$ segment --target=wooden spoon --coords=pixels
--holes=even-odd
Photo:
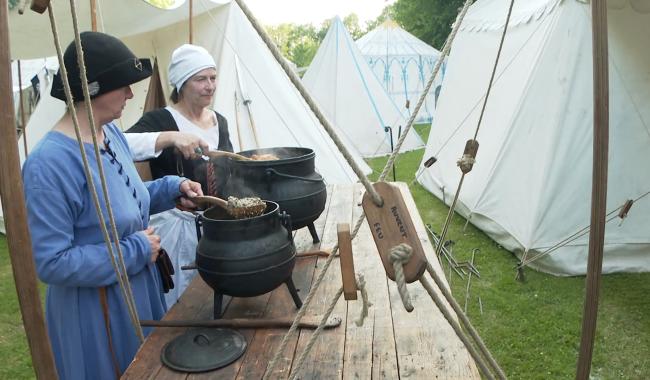
[[[217,150],[210,150],[212,151],[207,151],[203,153],[211,159],[222,157],[228,157],[239,160],[246,161],[252,161],[252,159],[248,157],[235,153],[225,151]]]
[[[257,197],[238,198],[230,196],[227,201],[217,197],[203,195],[205,196],[196,196],[189,199],[194,202],[215,205],[225,209],[228,214],[236,219],[241,219],[254,217],[262,215],[266,208],[266,204],[264,201]]]

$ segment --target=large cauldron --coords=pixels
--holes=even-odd
[[[291,215],[292,227],[293,231],[308,225],[315,244],[319,241],[313,223],[320,215],[324,209],[327,197],[326,187],[322,176],[315,171],[315,154],[313,150],[308,148],[292,147],[290,148],[269,148],[244,151],[239,154],[249,157],[255,154],[271,154],[277,156],[279,160],[255,161],[230,160],[231,173],[224,189],[224,196],[256,196],[277,202],[281,210]]]
[[[267,293],[283,283],[287,284],[297,306],[301,305],[291,277],[295,261],[296,252],[291,233],[289,216],[285,213],[280,213],[278,203],[266,201],[267,206],[263,215],[257,217],[237,220],[232,218],[222,209],[218,207],[211,208],[198,217],[203,227],[203,232],[198,244],[196,254],[196,263],[199,273],[203,280],[215,290],[215,318],[220,318],[222,294],[238,297],[250,297]]]

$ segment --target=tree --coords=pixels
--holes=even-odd
[[[451,30],[451,26],[455,20],[460,8],[464,5],[465,0],[397,0],[392,6],[392,17],[406,30],[425,42],[437,48],[441,49],[445,41]]]

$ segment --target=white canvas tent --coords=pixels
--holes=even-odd
[[[480,144],[474,169],[465,178],[457,210],[502,245],[522,257],[534,268],[560,275],[577,275],[586,273],[588,240],[587,234],[534,261],[529,260],[589,226],[592,165],[592,76],[591,21],[589,5],[575,0],[536,0],[516,3],[484,119],[477,139]],[[650,9],[636,0],[609,2],[610,125],[609,174],[607,209],[614,216],[627,199],[638,199],[621,225],[619,217],[606,224],[603,273],[650,271],[650,189],[650,176],[645,169],[650,158],[650,51],[646,48],[650,35]],[[454,42],[442,92],[432,127],[424,159],[435,155],[439,161],[420,175],[419,183],[450,204],[461,174],[455,163],[462,154],[465,141],[473,136],[493,64],[477,62],[494,62],[509,3],[505,0],[481,0],[471,7]]]
[[[228,119],[231,137],[235,149],[241,150],[275,146],[296,146],[309,147],[315,150],[317,159],[317,168],[329,183],[356,183],[356,176],[283,71],[236,4],[223,1],[219,5],[210,0],[195,1],[195,12],[200,14],[194,18],[194,43],[205,47],[213,54],[218,65],[218,88],[215,97],[215,108]],[[167,82],[166,68],[173,49],[187,42],[188,31],[187,20],[187,4],[171,11],[159,10],[141,1],[120,0],[104,4],[102,19],[107,32],[122,38],[129,47],[140,56],[158,57],[163,85]],[[140,117],[147,87],[147,82],[141,82],[133,87],[135,96],[127,105],[121,121],[123,127],[128,127]],[[25,16],[11,15],[10,24],[13,28],[38,27],[45,36],[52,33],[42,26],[48,21],[27,11]],[[12,54],[18,57],[34,54],[32,33],[12,33]],[[55,4],[63,31],[70,29],[62,19],[68,10],[67,4]],[[356,155],[356,161],[366,173],[372,172],[360,156]],[[42,35],[38,40],[47,54],[51,48],[49,40],[43,41]],[[82,2],[78,11],[79,15],[85,15],[87,5]],[[68,41],[72,39],[71,34],[64,33],[62,39]],[[138,27],[130,28],[126,26],[130,20]],[[131,32],[145,31],[138,35]]]
[[[214,56],[218,66],[218,81],[214,104],[216,109],[227,118],[232,142],[236,150],[254,149],[258,147],[291,146],[309,147],[316,152],[316,167],[328,183],[355,183],[357,177],[274,58],[237,5],[233,3],[219,4],[203,0],[194,2],[197,15],[194,19],[194,43],[206,47]],[[159,10],[140,1],[117,0],[103,5],[105,31],[121,38],[139,56],[158,57],[163,85],[167,82],[166,68],[173,49],[187,42],[188,29],[186,4],[172,11]],[[21,29],[30,25],[45,33],[37,39],[33,34],[12,33],[12,55],[18,59],[38,52],[30,44],[41,44],[45,55],[51,52],[51,41],[42,37],[50,34],[46,19],[27,11],[22,17],[10,12],[10,27]],[[44,135],[52,125],[52,120],[63,113],[64,104],[48,96],[49,89],[43,92],[43,111],[36,109],[28,128],[28,142],[31,147],[38,142],[31,135]],[[124,128],[128,128],[141,116],[148,83],[144,81],[133,86],[134,99],[130,100],[119,123]],[[357,163],[366,174],[372,171],[354,149],[349,147]],[[61,25],[67,11],[67,4],[54,3]],[[139,25],[134,30],[144,32],[133,36],[124,25],[124,18]],[[73,36],[67,32],[61,40],[70,41]],[[81,2],[79,15],[86,15],[84,6]],[[175,22],[169,26],[163,22]],[[36,112],[44,116],[36,118]]]
[[[386,132],[385,127],[389,126],[392,131],[394,144],[397,143],[400,127],[406,127],[406,119],[373,74],[361,55],[339,17],[335,17],[332,22],[328,31],[303,79],[305,86],[340,133],[350,141],[364,157],[368,157],[391,154],[390,132]],[[404,151],[424,147],[424,142],[412,128],[402,147]]]
[[[401,28],[393,20],[388,20],[383,23],[356,41],[357,46],[373,71],[391,97],[407,117],[409,117],[422,93],[439,57],[440,52]],[[445,69],[443,65],[416,119],[417,122],[431,122],[432,116],[435,109],[436,91],[441,85]]]

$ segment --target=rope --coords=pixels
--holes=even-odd
[[[135,330],[141,332],[141,328],[139,324],[136,316],[132,315],[132,310],[131,305],[128,300],[129,294],[128,294],[113,253],[111,241],[106,226],[95,185],[92,177],[90,173],[89,165],[83,144],[79,125],[75,108],[71,100],[72,96],[68,79],[67,72],[64,61],[54,14],[51,4],[48,4],[48,13],[53,34],[54,43],[59,61],[63,85],[66,96],[66,102],[75,128],[75,132],[78,142],[84,167],[84,171],[93,200],[94,206],[98,215],[99,223],[109,256],[124,298],[127,303],[127,307]]]
[[[332,299],[326,311],[321,320],[319,325],[310,338],[305,348],[301,354],[289,377],[292,379],[298,379],[298,374],[302,368],[302,367],[307,356],[315,344],[316,340],[322,331],[338,301],[343,292],[343,288],[341,287]],[[362,326],[364,320],[368,314],[368,307],[372,304],[368,301],[368,297],[365,285],[365,279],[362,274],[357,274],[357,284],[362,296],[362,309],[359,318],[354,322],[358,327]]]
[[[412,255],[413,250],[408,244],[402,243],[390,249],[390,258],[395,274],[395,279],[402,302],[405,308],[408,312],[412,312],[414,309],[408,291],[403,271],[403,267],[409,260]]]
[[[331,301],[324,315],[323,316],[319,325],[310,338],[303,352],[301,353],[293,370],[290,374],[289,378],[294,380],[298,378],[298,373],[302,367],[307,356],[315,344],[318,337],[322,331],[328,319],[335,307],[339,299],[343,292],[343,287],[340,287]]]
[[[76,10],[76,0],[70,0],[71,12],[75,37],[75,44],[77,51],[77,57],[80,70],[80,78],[86,106],[87,115],[89,122],[95,156],[97,163],[102,191],[104,198],[112,234],[115,244],[120,272],[115,274],[123,276],[123,280],[128,296],[125,300],[132,316],[132,321],[141,344],[144,342],[144,335],[139,320],[134,298],[122,252],[121,246],[119,243],[119,237],[108,191],[101,155],[98,144],[94,117],[91,105],[91,100],[89,91],[83,50],[80,37],[79,25]]]
[[[264,42],[296,88],[303,97],[310,108],[338,148],[370,195],[374,204],[381,208],[383,201],[361,169],[356,163],[344,144],[337,135],[332,125],[324,114],[320,110],[317,104],[305,88],[300,79],[292,70],[262,26],[257,21],[243,1],[244,0],[235,0],[243,12]]]
[[[456,334],[463,343],[474,360],[477,364],[481,372],[485,378],[492,380],[494,377],[490,372],[484,360],[472,345],[459,324],[453,317],[438,295],[435,292],[431,285],[424,276],[420,278],[420,282],[432,299],[447,321],[452,327]]]
[[[294,319],[292,325],[284,336],[275,354],[269,363],[268,363],[266,371],[262,379],[264,380],[269,379],[270,374],[272,373],[287,345],[290,337],[298,328],[299,323],[304,315],[323,279],[331,263],[336,256],[339,249],[338,242],[333,248],[324,265],[312,286],[300,309]],[[351,239],[355,238],[364,220],[363,214],[357,221],[354,229],[351,234]]]
[[[274,356],[268,364],[263,380],[269,379],[270,375],[273,371],[286,347],[292,334],[297,330],[299,322],[306,312],[330,265],[338,250],[338,243],[333,248],[331,253],[325,263],[296,316],[291,327],[284,336]],[[248,9],[241,0],[235,0],[249,20],[253,25],[269,48],[278,62],[285,71],[294,84],[306,99],[309,95],[304,89],[300,81],[286,63],[268,36],[256,21]],[[452,33],[445,46],[443,53],[448,54],[453,39],[463,19],[472,0],[467,0],[463,8],[458,17],[457,23],[453,28]],[[384,170],[380,176],[378,181],[383,181],[397,154],[406,136],[407,128],[406,131],[400,139],[396,148],[386,164]],[[354,229],[351,234],[351,239],[355,238],[359,230],[365,219],[365,214],[362,212],[358,219]],[[346,150],[343,153],[346,159],[354,169],[356,165]],[[357,174],[367,190],[369,188],[363,180],[367,180],[366,176],[360,170]],[[444,55],[442,53],[434,71],[438,70]],[[422,97],[414,110],[419,112],[419,108],[424,101]],[[333,139],[338,141],[338,137],[330,130],[328,130]],[[412,125],[415,117],[411,116],[408,127]],[[433,81],[431,78],[427,87],[427,93]],[[369,194],[376,194],[375,188],[369,187],[373,190]],[[314,113],[320,114],[316,106]],[[326,130],[328,128],[323,124]]]
[[[492,72],[483,104],[473,139],[476,140],[478,133],[480,129],[487,103],[494,80],[495,75],[508,27],[514,4],[514,0],[511,0],[504,28],[499,45]],[[459,196],[465,176],[469,171],[465,170],[468,163],[468,161],[466,157],[459,159],[459,165],[463,174],[460,179],[455,195],[447,215],[441,234],[439,243],[436,249],[436,254],[439,254],[449,228]]]
[[[574,241],[588,233],[591,227],[587,226],[581,229],[573,234],[550,247],[545,251],[539,253],[535,255],[528,259],[524,256],[520,262],[517,267],[522,267],[531,263],[543,257],[551,254],[558,249],[569,244]],[[606,219],[606,223],[608,223],[617,217],[618,215],[611,216],[624,207],[624,204],[620,206],[609,212],[606,216],[609,219]],[[633,200],[634,203],[650,195],[650,190]]]
[[[359,318],[354,322],[358,327],[362,327],[365,319],[368,315],[368,308],[373,304],[369,301],[367,292],[365,279],[362,274],[357,274],[357,286],[361,294],[362,300],[362,309]]]
[[[448,55],[453,41],[458,31],[472,0],[467,0],[460,12],[450,34],[445,42],[442,52],[439,56],[433,71],[408,121],[406,126],[384,168],[380,176],[378,181],[383,181],[388,174],[389,170],[394,163],[404,141],[413,124],[418,113],[426,98],[444,60],[444,57]]]
[[[448,303],[455,312],[465,328],[473,339],[481,352],[496,373],[499,379],[506,379],[505,374],[496,361],[467,317],[462,311],[459,305],[443,281],[434,270],[430,263],[427,262],[427,271],[430,275]],[[426,287],[424,282],[422,282],[424,275],[421,279],[422,284]]]

